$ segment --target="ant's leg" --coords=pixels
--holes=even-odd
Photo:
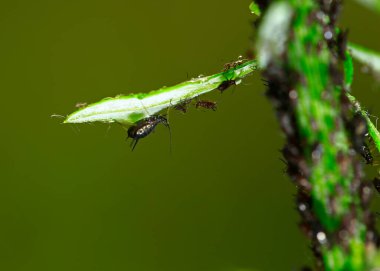
[[[146,116],[144,119],[150,117],[151,116],[149,112],[141,100],[140,103],[145,112]]]
[[[140,139],[136,139],[131,143],[134,143],[132,148],[132,152],[134,150],[139,140]]]
[[[109,123],[106,131],[104,137],[107,137],[111,129],[111,124]]]
[[[378,120],[379,118],[377,116],[370,114],[367,110],[366,114],[367,112],[367,116],[371,117],[375,119],[375,124],[377,130],[377,126]]]
[[[135,139],[132,139],[132,142],[130,144],[130,148],[132,148],[135,141]],[[128,138],[127,137],[127,139],[128,139]]]
[[[169,134],[170,148],[170,155],[172,152],[172,136],[171,129],[169,123],[166,123],[165,125],[168,129],[169,130]]]

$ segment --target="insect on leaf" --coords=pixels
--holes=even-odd
[[[211,91],[217,89],[219,85],[228,80],[234,80],[238,83],[243,78],[254,71],[257,66],[256,61],[252,60],[232,68],[226,71],[206,77],[202,77],[190,80],[171,87],[166,87],[147,93],[133,94],[126,96],[118,96],[114,98],[107,98],[95,103],[91,104],[84,108],[78,110],[67,117],[64,123],[82,123],[97,122],[129,124],[133,124],[140,120],[157,113],[167,108]]]

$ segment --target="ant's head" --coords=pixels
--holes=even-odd
[[[168,115],[164,114],[166,115],[159,115],[157,116],[157,120],[163,124],[168,128],[170,129],[169,123],[167,118],[166,116]]]

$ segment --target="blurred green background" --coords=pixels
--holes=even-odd
[[[202,74],[211,74],[221,70],[224,63],[235,59],[250,46],[253,33],[250,24],[253,18],[248,11],[249,1],[212,0],[174,1],[91,0],[79,1],[64,0],[42,1],[13,0],[0,2],[1,115],[3,120],[0,136],[0,270],[63,270],[105,270],[167,271],[208,270],[212,271],[291,270],[311,262],[308,245],[296,226],[298,220],[293,201],[295,189],[284,173],[279,151],[283,142],[270,104],[266,99],[259,73],[246,79],[244,84],[221,94],[217,93],[208,96],[220,104],[217,112],[190,111],[186,116],[174,111],[170,116],[173,138],[173,154],[169,154],[169,137],[166,129],[160,126],[153,135],[141,141],[133,153],[125,141],[126,133],[119,125],[113,125],[107,134],[108,125],[60,125],[61,120],[49,118],[51,114],[67,114],[73,111],[77,102],[94,102],[104,97],[153,90],[165,85],[171,85]],[[354,3],[347,2],[341,23],[350,29],[351,40],[380,51],[378,25],[379,17]],[[356,72],[354,92],[373,114],[380,115],[377,107],[380,96],[379,86],[369,76]]]

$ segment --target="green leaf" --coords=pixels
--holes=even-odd
[[[249,8],[251,12],[252,13],[258,16],[261,16],[261,11],[258,5],[254,2],[252,2],[249,7]]]
[[[354,73],[354,69],[352,57],[349,51],[347,50],[345,54],[346,55],[346,59],[344,62],[344,66],[345,84],[347,89],[350,89],[351,85],[352,85]]]
[[[351,53],[352,57],[356,60],[372,69],[372,71],[377,72],[375,73],[380,73],[380,53],[371,50],[355,44],[351,43],[349,43],[348,47]]]
[[[170,87],[165,87],[158,90],[147,93],[133,94],[126,96],[118,96],[114,98],[106,98],[96,103],[94,103],[69,115],[63,123],[79,123],[100,122],[111,123],[132,124],[142,119],[155,114],[167,108],[211,91],[217,89],[220,84],[229,80],[235,80],[236,84],[240,83],[242,78],[253,72],[257,67],[256,61],[252,60],[239,65],[230,67],[231,68],[220,73],[205,77],[196,78]]]

